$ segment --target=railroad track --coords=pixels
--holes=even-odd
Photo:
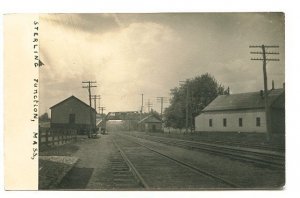
[[[113,154],[110,158],[110,163],[113,176],[113,187],[116,189],[128,189],[126,190],[135,189],[140,189],[145,187],[138,176],[137,176],[133,166],[132,165],[121,150],[120,149],[117,144],[113,141],[113,143],[118,150],[119,152]]]
[[[204,188],[225,189],[239,188],[239,185],[236,184],[210,172],[203,170],[188,163],[174,158],[151,148],[141,143],[136,141],[132,138],[118,135],[119,138],[114,137],[113,142],[118,149],[122,157],[140,185],[146,190],[171,189],[202,189]]]
[[[218,140],[214,141],[210,140],[204,140],[203,142],[215,144],[227,145],[240,147],[251,148],[265,150],[275,151],[280,152],[285,152],[285,148],[281,146],[274,146],[258,144],[250,143],[243,143],[235,141],[224,141]]]
[[[285,146],[284,142],[283,145],[278,143],[276,145],[262,144],[251,142],[245,143],[247,142],[241,142],[237,140],[213,140],[209,138],[205,137],[201,137],[201,142],[214,144],[225,145],[241,147],[258,149],[265,150],[275,151],[280,152],[285,152],[285,149],[284,144]],[[190,141],[198,141],[191,138],[194,136],[187,135],[185,140]],[[180,139],[180,137],[169,137],[172,139]],[[159,137],[164,137],[162,136],[156,136]],[[153,136],[155,135],[150,135]],[[190,138],[192,139],[189,139]]]
[[[169,145],[176,146],[188,149],[199,150],[214,154],[220,155],[221,156],[225,156],[230,158],[253,163],[266,166],[271,168],[275,168],[284,169],[285,165],[285,158],[284,154],[274,152],[258,150],[259,149],[253,149],[237,148],[229,146],[221,145],[217,145],[206,143],[192,141],[175,139],[173,138],[157,137],[148,135],[126,134],[128,136],[133,136],[137,138],[140,138],[152,141]]]

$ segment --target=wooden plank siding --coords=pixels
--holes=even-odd
[[[83,133],[89,130],[91,125],[93,131],[96,127],[96,111],[92,108],[91,108],[86,104],[74,96],[71,96],[65,100],[51,107],[51,122],[50,127],[53,128],[58,128],[75,129],[79,132]],[[90,119],[90,112],[92,115],[92,119]]]

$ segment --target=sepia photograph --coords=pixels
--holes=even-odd
[[[282,189],[285,185],[285,14],[277,12],[236,12],[230,13],[213,12],[209,13],[96,13],[40,14],[37,22],[32,24],[38,29],[39,55],[36,64],[38,68],[38,190],[154,191],[193,190],[207,190]]]
[[[164,13],[142,14],[90,14],[39,14],[39,94],[39,189],[44,190],[184,190],[223,189],[281,189],[285,184],[285,84],[284,45],[284,13]]]

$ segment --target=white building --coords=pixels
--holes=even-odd
[[[195,130],[198,131],[230,132],[266,132],[266,125],[265,112],[264,97],[262,92],[253,92],[249,93],[244,93],[228,95],[220,95],[205,108],[203,110],[201,114],[195,118]],[[268,94],[268,104],[270,111],[270,124],[272,133],[284,133],[285,129],[285,102],[284,89],[271,89]]]

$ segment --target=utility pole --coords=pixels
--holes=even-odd
[[[185,83],[186,87],[186,121],[185,119],[186,124],[185,122],[186,127],[185,132],[188,133],[188,126],[189,110],[189,81],[188,79],[185,81],[181,81],[179,82]]]
[[[148,108],[148,114],[150,112],[150,108],[154,106],[153,105],[148,98],[148,102],[146,104]]]
[[[165,100],[168,98],[164,97],[157,97],[157,101],[160,102],[161,106],[161,124],[162,130],[164,130],[163,127],[163,103],[164,103],[168,102]]]
[[[143,98],[144,94],[142,92],[141,97],[142,95],[142,100],[140,114],[140,120],[142,120],[143,108]]]
[[[92,84],[96,83],[96,81],[82,81],[83,84],[87,84],[86,86],[82,86],[82,88],[86,88],[88,89],[89,97],[90,114],[90,127],[88,136],[90,139],[92,128],[92,114],[91,99],[91,88],[96,87],[98,86]]]
[[[254,54],[260,55],[263,57],[259,58],[251,58],[251,60],[257,61],[262,61],[263,63],[263,70],[264,88],[264,93],[265,111],[266,123],[267,137],[268,142],[270,139],[271,134],[270,125],[270,116],[268,104],[268,91],[267,72],[267,68],[266,70],[267,62],[270,61],[279,61],[279,59],[273,58],[268,58],[267,55],[279,55],[279,52],[270,52],[266,50],[268,49],[275,48],[279,48],[279,46],[275,45],[260,45],[256,46],[249,46],[249,48],[258,48],[262,50],[260,51],[254,51],[249,53]]]
[[[141,113],[143,113],[143,98],[144,94],[140,94],[142,95],[142,102],[141,109]]]
[[[190,93],[189,92],[190,97],[189,95],[190,99],[190,119],[191,117],[190,122],[190,131],[192,135],[194,128],[194,108],[193,104],[194,106],[193,93],[193,89],[190,89],[189,91]]]
[[[94,99],[94,108],[96,111],[97,105],[96,104],[96,100],[99,99],[99,105],[100,107],[100,102],[101,96],[99,95],[93,95],[92,94],[91,99]],[[99,113],[100,113],[100,112],[99,111]]]
[[[99,107],[99,110],[101,110],[101,114],[103,115],[103,111],[107,108],[103,107]]]
[[[101,107],[100,102],[101,98],[100,94],[98,99],[99,101],[99,107]],[[100,109],[99,112],[100,114]]]
[[[186,92],[187,90],[186,97],[186,134],[188,131],[188,124],[189,110],[189,100],[188,102],[189,98],[189,87],[187,83],[187,88]]]

